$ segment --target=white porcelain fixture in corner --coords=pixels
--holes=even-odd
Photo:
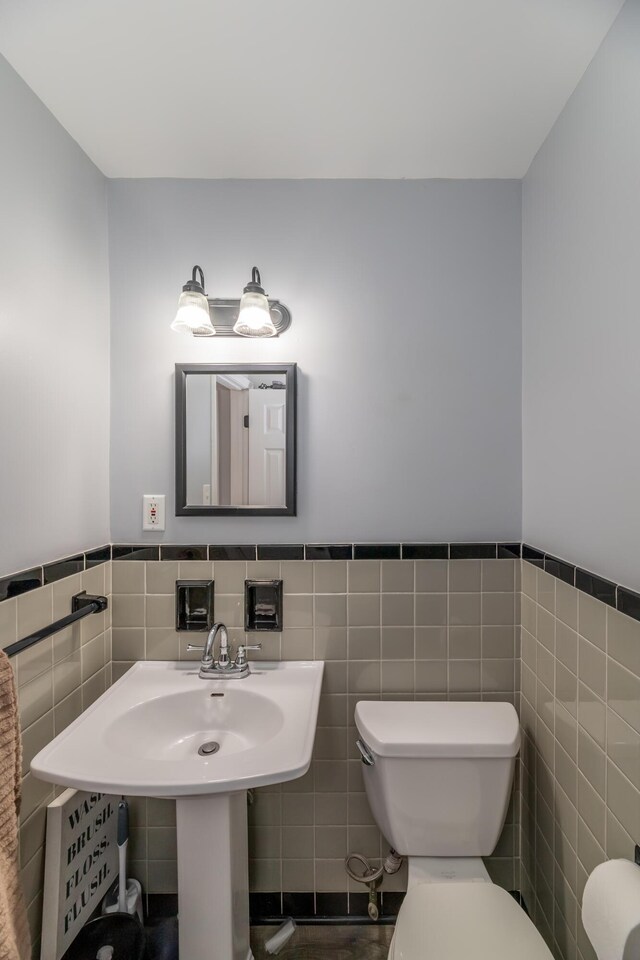
[[[251,957],[249,931],[246,789],[296,779],[309,769],[315,734],[323,669],[323,662],[253,663],[251,676],[239,681],[201,680],[195,662],[139,662],[32,760],[31,769],[36,777],[61,785],[118,794],[176,798],[181,956],[201,960],[246,960]],[[200,748],[216,752],[199,753]]]
[[[108,793],[154,797],[176,797],[224,793],[291,780],[303,775],[309,767],[314,739],[323,662],[296,662],[252,663],[250,676],[240,681],[203,680],[198,677],[199,662],[139,662],[32,760],[31,770],[37,777],[58,784]],[[202,743],[219,742],[219,751],[206,757],[197,753]]]

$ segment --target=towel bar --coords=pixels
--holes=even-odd
[[[72,597],[72,612],[68,615],[47,626],[43,627],[26,637],[4,648],[4,652],[11,657],[44,639],[56,633],[89,615],[104,611],[108,605],[107,597],[95,595],[89,595],[83,591]]]

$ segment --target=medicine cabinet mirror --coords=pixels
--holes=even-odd
[[[296,364],[176,364],[176,516],[227,515],[296,515]]]

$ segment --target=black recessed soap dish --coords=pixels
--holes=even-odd
[[[282,631],[283,615],[283,580],[246,580],[245,585],[245,632],[278,632]]]
[[[214,622],[214,580],[177,580],[176,585],[176,630],[180,632],[203,632],[211,629]]]

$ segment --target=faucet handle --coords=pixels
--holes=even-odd
[[[188,652],[197,651],[204,652],[201,661],[201,668],[210,668],[213,664],[213,659],[211,655],[205,657],[206,646],[200,645],[196,645],[188,643],[186,648]]]
[[[249,651],[262,650],[262,643],[255,644],[239,644],[235,664],[236,667],[244,667],[247,662],[246,652]]]

